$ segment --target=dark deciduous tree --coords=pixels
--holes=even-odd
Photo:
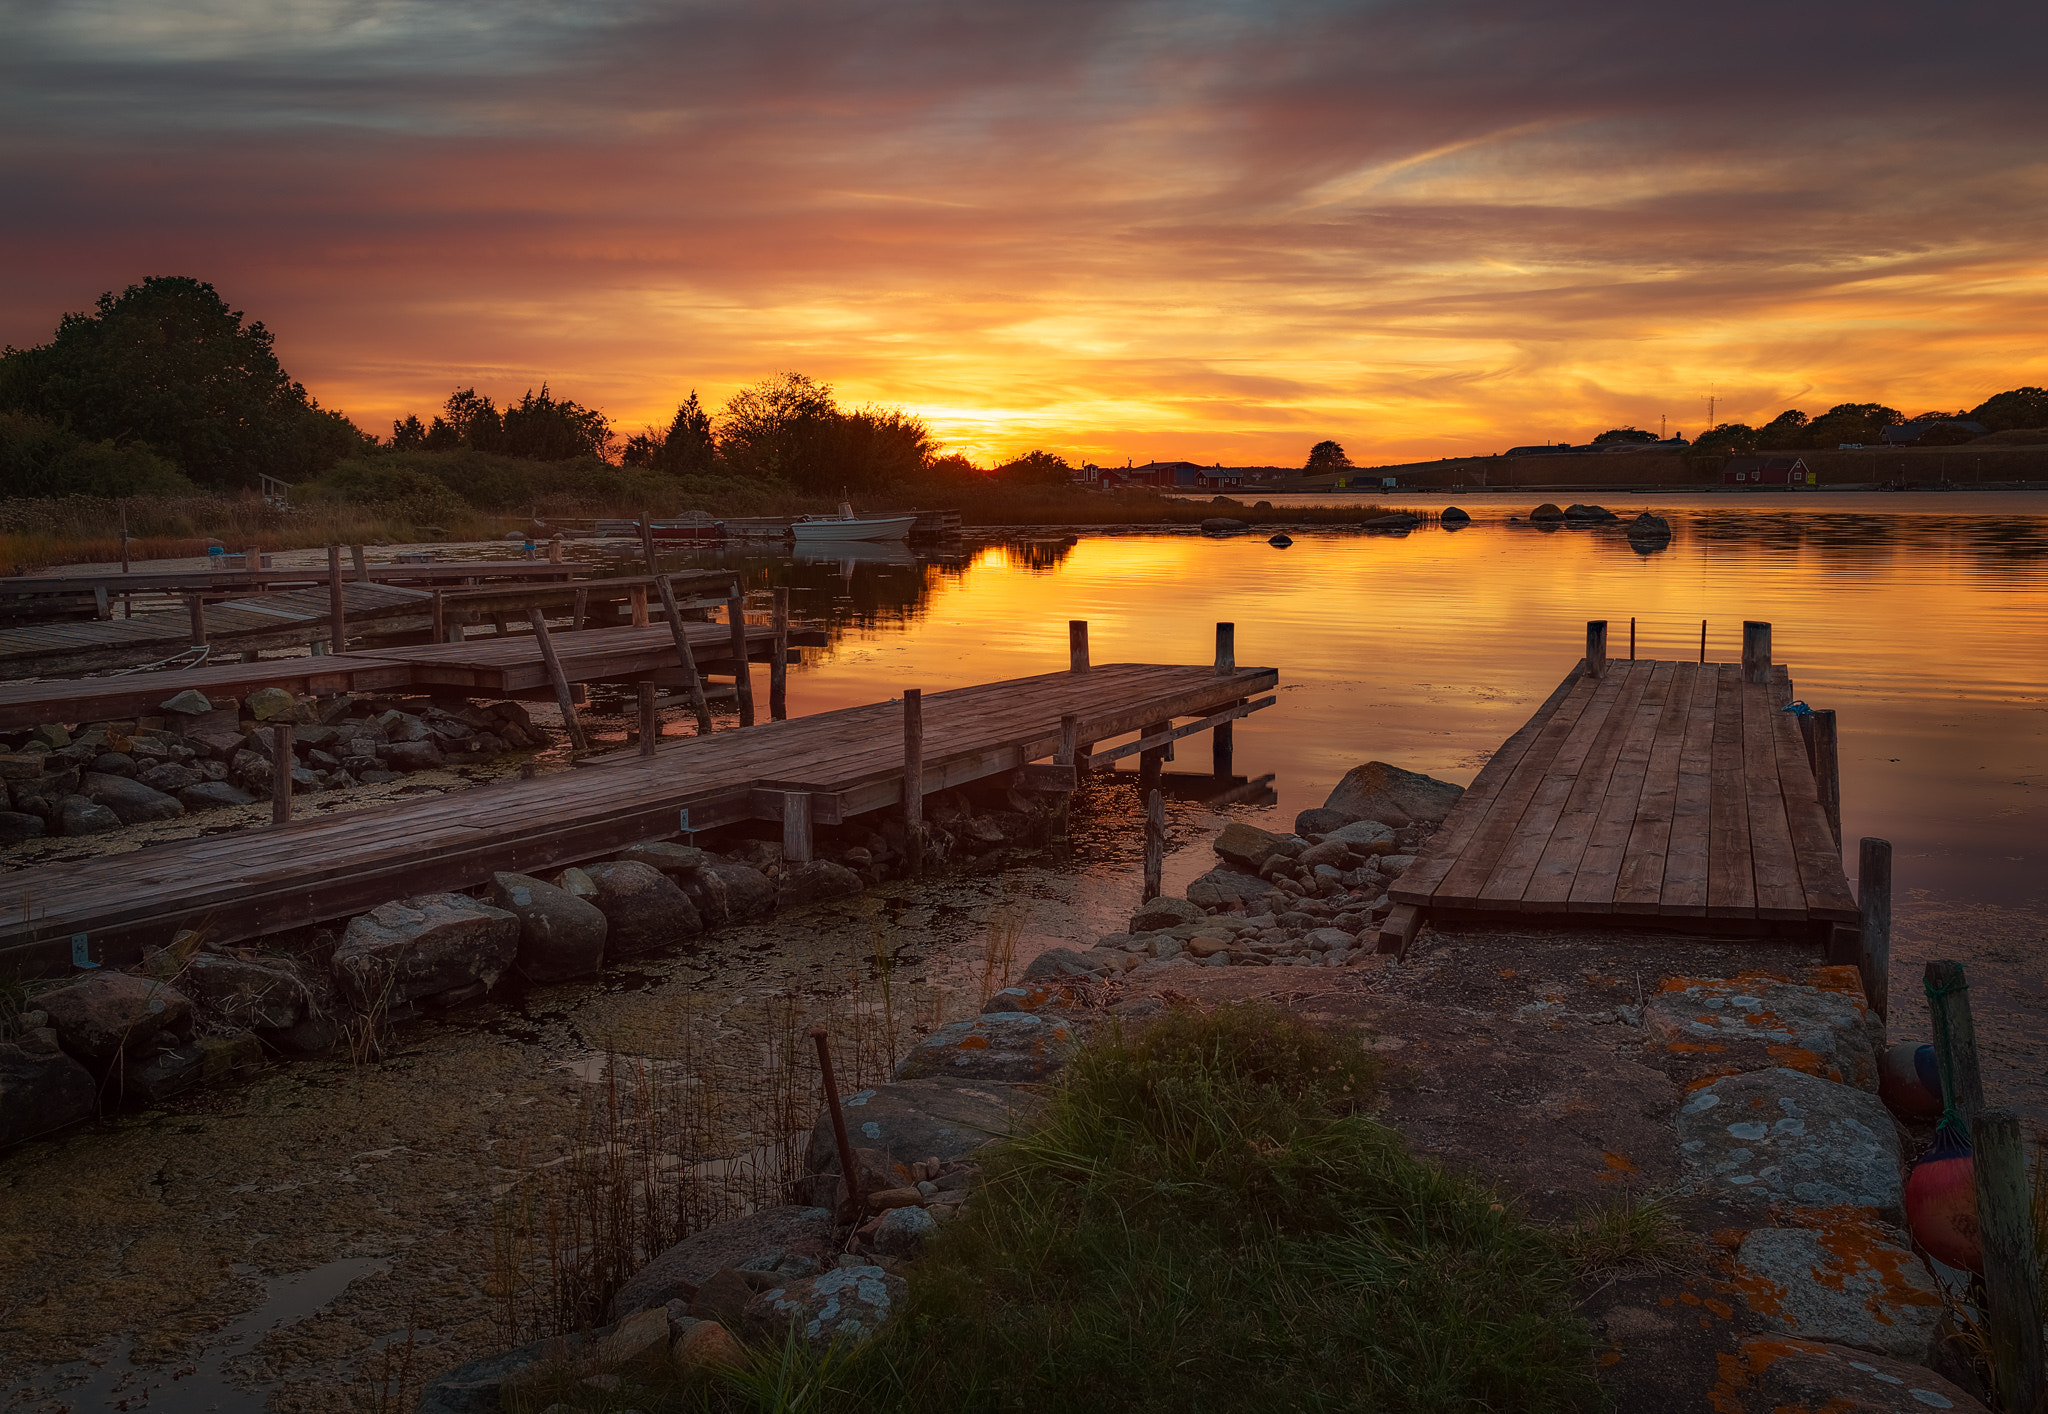
[[[320,409],[302,386],[290,379],[275,357],[272,336],[260,322],[245,324],[208,283],[185,277],[151,277],[120,292],[101,295],[94,312],[66,314],[49,344],[0,354],[0,407],[41,418],[86,441],[144,445],[169,460],[194,480],[214,487],[255,486],[260,472],[291,479],[312,474],[374,443],[340,415]]]
[[[1807,439],[1808,418],[1801,410],[1791,409],[1783,412],[1758,430],[1757,447],[1763,449],[1795,449],[1809,445]]]
[[[669,473],[683,475],[703,473],[715,470],[718,454],[710,416],[702,407],[694,388],[678,408],[667,432],[659,436],[657,450],[648,465]]]
[[[845,412],[834,403],[831,386],[793,372],[761,381],[735,394],[724,410],[718,432],[718,453],[728,467],[743,474],[781,480],[800,490],[824,494],[846,489],[866,490],[898,484],[922,474],[935,445],[923,421],[898,409],[867,407]]]
[[[1656,437],[1650,432],[1630,426],[1611,429],[1600,434],[1593,439],[1593,445],[1615,443],[1645,443],[1657,441]]]
[[[1063,485],[1072,481],[1074,469],[1066,460],[1050,453],[1035,449],[1029,453],[997,467],[991,475],[1001,480],[1026,484]]]
[[[1982,423],[1990,432],[2048,427],[2048,391],[2038,387],[2028,386],[2002,392],[1987,399],[1968,414],[1968,419]]]
[[[1755,452],[1760,444],[1758,430],[1741,423],[1722,423],[1697,438],[1692,445],[1691,454],[1697,456],[1722,456],[1747,455]]]
[[[1309,472],[1351,467],[1353,463],[1341,445],[1333,440],[1325,440],[1313,445],[1306,462],[1305,470]]]

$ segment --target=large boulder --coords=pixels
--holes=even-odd
[[[60,833],[68,838],[103,833],[122,828],[123,822],[114,811],[81,795],[71,794],[62,797],[57,806]]]
[[[702,932],[702,921],[692,902],[675,882],[648,864],[629,861],[613,861],[590,865],[583,871],[598,890],[594,902],[609,924],[607,950],[614,956],[629,955],[686,940]]]
[[[1213,843],[1214,851],[1227,862],[1239,868],[1256,873],[1267,860],[1275,855],[1292,857],[1300,852],[1303,843],[1290,837],[1272,833],[1234,820],[1225,826]]]
[[[297,722],[311,722],[314,714],[303,706],[295,695],[284,689],[276,687],[263,687],[251,692],[244,700],[244,705],[251,719],[259,723]]]
[[[179,792],[206,779],[202,772],[186,765],[166,761],[138,772],[135,777],[136,781],[147,788],[175,797]]]
[[[532,981],[546,982],[590,974],[602,968],[608,925],[605,914],[595,905],[564,890],[524,874],[501,872],[493,874],[489,902],[520,920],[520,931],[516,964],[520,972]]]
[[[309,988],[287,964],[269,965],[243,959],[200,952],[191,957],[183,969],[178,982],[213,1017],[237,1027],[280,1029],[292,1027],[306,1014],[312,1000]]]
[[[1071,948],[1053,947],[1038,954],[1026,967],[1019,980],[1028,983],[1058,982],[1074,978],[1092,978],[1100,973],[1102,966],[1101,960]]]
[[[1672,537],[1671,525],[1667,519],[1644,511],[1627,526],[1625,533],[1630,540],[1667,541]]]
[[[1185,899],[1162,895],[1143,904],[1131,918],[1128,926],[1130,933],[1148,932],[1172,927],[1178,924],[1201,922],[1206,917],[1201,908]]]
[[[1759,1228],[1742,1239],[1734,1278],[1750,1309],[1770,1326],[1801,1337],[1849,1345],[1908,1360],[1923,1361],[1932,1356],[1944,1305],[1930,1269],[1912,1252],[1907,1234],[1887,1228],[1855,1208],[1795,1211],[1796,1226]]]
[[[839,1267],[759,1294],[746,1306],[746,1327],[759,1339],[771,1345],[780,1344],[791,1332],[814,1349],[824,1350],[836,1344],[856,1345],[874,1336],[907,1298],[907,1282],[877,1266]]]
[[[1884,1038],[1884,1022],[1865,1005],[1853,967],[1816,969],[1815,976],[1832,986],[1800,985],[1782,977],[1751,971],[1732,979],[1675,977],[1667,979],[1642,1010],[1647,1045],[1673,1052],[1709,1056],[1717,1069],[1759,1069],[1782,1066],[1875,1092],[1878,1085],[1878,1059]]]
[[[202,811],[254,804],[256,797],[224,781],[205,780],[180,790],[177,799],[189,811]]]
[[[475,985],[493,986],[516,959],[521,924],[514,915],[459,894],[440,892],[388,903],[350,921],[332,961],[336,980],[357,1004],[367,1008],[410,1001]]]
[[[81,792],[88,799],[107,808],[125,825],[177,818],[185,815],[185,808],[178,800],[134,779],[100,772],[89,772],[84,776]]]
[[[1188,885],[1186,894],[1189,901],[1205,909],[1237,909],[1260,903],[1276,892],[1275,887],[1262,878],[1227,868],[1217,868],[1199,876]]]
[[[183,993],[158,980],[103,970],[37,997],[36,1004],[48,1017],[66,1051],[96,1061],[109,1061],[117,1054],[139,1055],[153,1048],[162,1036],[190,1037],[193,1005]]]
[[[1352,854],[1385,856],[1393,854],[1398,847],[1393,828],[1376,820],[1366,819],[1351,822],[1326,833],[1324,842],[1342,845]]]
[[[1463,787],[1377,761],[1372,761],[1353,768],[1340,780],[1325,802],[1325,808],[1348,811],[1361,820],[1375,821],[1397,829],[1415,822],[1440,823],[1465,792]]]
[[[702,849],[663,841],[649,841],[627,846],[618,853],[618,859],[644,863],[672,876],[702,868],[709,858],[709,852]]]
[[[1714,1407],[1729,1414],[1779,1414],[1783,1411],[1825,1411],[1829,1414],[1927,1414],[1931,1411],[1952,1411],[1956,1414],[1989,1414],[1984,1404],[1954,1384],[1920,1365],[1817,1340],[1764,1336],[1745,1339],[1735,1354],[1720,1356],[1724,1380],[1716,1386]]]
[[[1562,522],[1566,516],[1565,511],[1554,503],[1545,502],[1530,511],[1529,520],[1539,522]]]
[[[778,911],[798,908],[821,902],[858,895],[864,887],[860,876],[844,866],[825,859],[815,859],[803,865],[785,865],[777,890],[775,907]]]
[[[1896,1215],[1902,1205],[1901,1152],[1894,1121],[1875,1094],[1781,1067],[1729,1076],[1692,1092],[1675,1117],[1681,1152],[1691,1170],[1686,1184],[1693,1191],[1742,1207],[1762,1208],[1781,1200],[1808,1207],[1861,1206]]]
[[[376,757],[385,769],[405,773],[435,769],[446,765],[446,758],[438,746],[430,740],[388,742],[375,747]]]
[[[703,850],[690,851],[701,858],[692,866],[668,870],[698,911],[705,928],[715,928],[765,917],[775,909],[776,885],[757,869]]]
[[[967,1159],[984,1145],[1008,1135],[1039,1112],[1044,1102],[1031,1092],[1000,1084],[983,1084],[936,1078],[898,1081],[857,1091],[842,1102],[850,1144],[872,1152],[885,1168],[905,1167],[895,1177],[909,1184],[908,1165],[934,1157],[947,1164]],[[810,1175],[838,1175],[841,1167],[829,1111],[819,1113],[807,1148],[806,1169]]]
[[[55,1046],[33,1051],[20,1045],[0,1043],[0,1149],[90,1117],[94,1107],[96,1088],[91,1072]]]
[[[701,1230],[661,1253],[626,1282],[615,1295],[610,1313],[616,1321],[675,1299],[687,1299],[715,1273],[725,1268],[769,1272],[785,1267],[794,1270],[809,1262],[811,1271],[830,1264],[835,1228],[832,1213],[826,1208],[791,1205],[772,1207]]]
[[[18,811],[0,810],[0,846],[43,836],[47,828],[45,821],[37,815]]]
[[[1317,807],[1301,811],[1297,814],[1294,824],[1294,831],[1297,836],[1325,835],[1360,818],[1350,812]]]
[[[1059,1069],[1075,1046],[1074,1034],[1064,1021],[1028,1013],[992,1013],[945,1025],[918,1043],[895,1069],[895,1080],[952,1078],[967,1081],[1010,1083],[1044,1080]]]
[[[159,704],[161,710],[183,716],[195,716],[207,714],[215,710],[212,702],[208,696],[194,689],[188,688]]]

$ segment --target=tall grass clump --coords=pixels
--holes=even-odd
[[[1573,1313],[1573,1268],[1555,1236],[1527,1223],[1483,1188],[1409,1156],[1399,1136],[1358,1112],[1373,1087],[1374,1061],[1355,1039],[1322,1031],[1267,1005],[1171,1016],[1135,1034],[1095,1042],[1076,1056],[1041,1122],[990,1161],[969,1212],[939,1236],[917,1268],[906,1315],[837,1372],[838,1399],[815,1407],[947,1411],[1010,1409],[1156,1411],[1349,1410],[1575,1410],[1596,1403],[1587,1335]]]

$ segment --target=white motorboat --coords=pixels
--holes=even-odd
[[[792,534],[798,547],[856,542],[905,540],[916,519],[915,515],[857,517],[849,502],[841,501],[838,516],[803,517],[792,523]]]

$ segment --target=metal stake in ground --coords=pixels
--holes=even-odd
[[[858,1221],[864,1210],[864,1198],[860,1186],[860,1175],[849,1138],[835,1081],[827,1028],[817,1025],[808,1032],[816,1047],[821,1071],[822,1085],[833,1127],[841,1168],[846,1203],[845,1211],[851,1221]]]
[[[696,718],[698,734],[706,737],[712,733],[712,717],[669,576],[657,574],[655,582],[679,657],[679,663],[684,676],[685,689]]]
[[[2033,1241],[2025,1153],[2018,1118],[2010,1109],[1982,1109],[1971,1126],[1974,1179],[1983,1258],[1990,1364],[2000,1409],[2031,1412],[2048,1406],[2048,1372],[2044,1372],[2044,1344],[2041,1312],[2041,1277]]]

